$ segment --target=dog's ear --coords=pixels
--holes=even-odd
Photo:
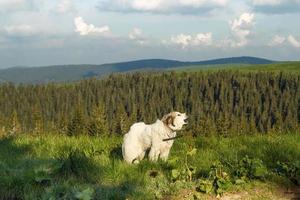
[[[174,127],[175,127],[174,122],[174,117],[175,116],[171,115],[167,118],[167,122],[169,126],[170,124]]]
[[[175,127],[174,122],[174,115],[172,113],[168,113],[170,114],[165,115],[162,119],[161,121],[166,125],[168,126],[171,125],[174,127]]]

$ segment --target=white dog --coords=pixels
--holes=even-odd
[[[148,125],[143,122],[136,123],[131,126],[129,131],[124,137],[124,141],[122,147],[122,152],[124,160],[129,163],[137,163],[144,158],[146,151],[150,148],[149,157],[150,161],[157,161],[159,157],[163,160],[167,160],[170,150],[174,142],[172,138],[176,136],[176,131],[181,130],[183,125],[187,124],[187,116],[185,113],[175,112],[171,112],[163,117],[160,121],[158,118],[155,123]],[[162,141],[165,139],[172,139],[167,141]]]

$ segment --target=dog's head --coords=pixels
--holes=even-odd
[[[183,125],[187,124],[187,121],[188,117],[185,113],[175,112],[171,112],[163,117],[161,121],[167,126],[174,131],[180,130],[182,129]]]

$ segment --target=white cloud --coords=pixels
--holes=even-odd
[[[249,41],[248,42],[248,37],[250,36],[252,28],[254,24],[254,14],[252,13],[243,13],[243,14],[238,17],[240,18],[234,19],[234,20],[230,22],[230,25],[231,31],[234,37],[233,42],[233,46],[240,47],[247,45]]]
[[[252,0],[252,4],[255,5],[264,6],[262,5],[267,6],[273,6],[287,4],[300,4],[300,0]]]
[[[21,25],[13,25],[4,27],[4,32],[5,32],[7,36],[14,37],[22,37],[31,36],[37,33],[37,30],[32,27],[32,26],[25,24]]]
[[[0,0],[0,5],[1,7],[5,7],[7,8],[13,6],[19,5],[24,3],[26,1],[24,0]]]
[[[291,45],[291,46],[296,48],[300,48],[300,41],[297,40],[294,36],[290,35],[287,37],[276,35],[272,38],[272,39],[269,44],[269,46],[273,46],[286,45]]]
[[[92,24],[88,24],[84,21],[82,17],[79,16],[79,17],[74,18],[75,30],[75,32],[77,32],[81,35],[83,36],[91,34],[104,34],[109,32],[110,30],[111,29],[107,26],[97,27]]]
[[[128,34],[129,38],[135,40],[133,39],[137,39],[140,38],[142,34],[142,30],[138,28],[134,28],[129,34],[129,36]]]
[[[15,4],[20,4],[24,3],[24,0],[0,0],[0,5],[1,7],[8,6],[17,5]]]
[[[0,0],[0,11],[9,11],[18,9],[24,6],[25,4],[25,0]]]
[[[143,45],[149,42],[148,40],[143,34],[142,30],[138,28],[134,28],[128,35],[129,39],[137,42],[138,44]]]
[[[253,5],[278,5],[283,2],[281,1],[283,0],[252,0]]]
[[[269,46],[275,46],[282,45],[286,40],[286,38],[282,36],[276,35],[274,35],[269,44]]]
[[[198,34],[194,36],[186,34],[180,34],[176,36],[172,36],[170,40],[170,43],[180,45],[184,50],[186,47],[195,46],[208,46],[212,44],[212,33],[198,33]]]
[[[193,45],[197,46],[201,45],[205,45],[207,46],[212,44],[212,33],[199,33],[199,35],[198,33],[194,39],[193,44]]]
[[[206,6],[210,4],[210,5],[221,6],[225,6],[227,2],[227,0],[210,0],[212,1],[204,0],[179,0],[180,5],[184,6],[197,7]]]
[[[287,38],[287,40],[293,47],[300,48],[300,41],[299,41],[291,35],[290,34]]]
[[[191,35],[181,34],[180,35],[174,36],[171,37],[171,43],[177,44],[182,46],[182,48],[184,48],[188,46],[191,42],[192,41],[192,37]]]
[[[101,10],[105,10],[121,12],[145,12],[158,13],[162,14],[169,13],[194,14],[192,13],[202,14],[218,8],[226,6],[227,0],[107,0],[100,2],[99,7]]]
[[[60,13],[65,13],[72,10],[73,9],[73,5],[71,0],[61,0],[56,7],[56,11]]]
[[[128,6],[130,6],[134,9],[139,10],[146,10],[144,11],[150,10],[154,10],[159,8],[161,1],[162,0],[135,0],[133,1],[127,1]]]
[[[0,12],[11,14],[12,12],[19,11],[28,11],[39,10],[41,6],[42,5],[44,4],[46,0],[0,0]]]

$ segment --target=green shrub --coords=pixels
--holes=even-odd
[[[279,162],[278,160],[277,165],[276,172],[280,175],[287,177],[290,180],[295,184],[298,185],[300,184],[300,162],[298,159],[298,161],[287,163]]]
[[[223,165],[221,163],[217,162],[211,166],[211,169],[209,173],[209,177],[206,179],[201,179],[198,181],[197,188],[198,191],[206,193],[213,193],[217,195],[222,195],[232,184],[229,176],[228,173],[225,172],[224,169]]]
[[[173,169],[171,171],[171,176],[172,180],[177,180],[192,181],[192,180],[196,173],[196,167],[191,165],[191,164],[189,161],[190,158],[196,154],[197,150],[198,149],[194,148],[191,150],[186,152],[185,157],[184,164],[182,167]],[[176,162],[177,158],[174,158],[168,162],[172,163]]]
[[[239,161],[236,167],[235,175],[239,178],[246,179],[261,179],[265,177],[267,175],[268,171],[266,167],[264,166],[263,162],[259,159],[254,158],[252,159],[247,156],[244,157],[244,158]]]

